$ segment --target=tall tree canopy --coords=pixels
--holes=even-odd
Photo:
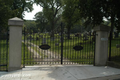
[[[43,7],[43,11],[44,15],[47,19],[50,24],[51,30],[52,30],[51,33],[51,37],[54,37],[54,34],[55,30],[54,32],[55,26],[57,22],[60,18],[60,12],[59,12],[62,6],[62,0],[35,0],[36,3],[42,7]]]
[[[5,30],[2,30],[6,28],[8,24],[7,25],[8,21],[9,18],[18,17],[23,19],[24,15],[24,12],[27,11],[29,12],[33,10],[32,5],[33,5],[33,1],[31,0],[0,0],[0,16],[1,14],[0,19],[0,32],[4,31]]]
[[[39,12],[35,14],[36,24],[37,22],[36,26],[41,30],[39,31],[44,32],[46,28],[48,21],[46,17],[45,17],[43,12]]]
[[[104,16],[105,18],[111,21],[111,32],[113,32],[114,27],[117,27],[117,29],[120,29],[120,11],[119,7],[120,3],[120,0],[79,0],[79,2],[78,7],[81,13],[81,16],[85,18],[83,19],[86,19],[86,24],[93,24],[93,26],[95,26],[101,24],[103,21]]]
[[[78,0],[64,0],[63,15],[62,13],[63,19],[63,20],[66,24],[67,31],[68,37],[69,40],[70,38],[70,31],[74,24],[80,19],[80,15],[79,10],[77,7],[78,3]]]
[[[10,7],[13,12],[12,16],[16,16],[23,19],[24,15],[24,13],[25,11],[30,12],[33,10],[32,4],[33,6],[33,1],[31,0],[12,0],[12,5]]]

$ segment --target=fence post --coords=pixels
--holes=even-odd
[[[96,39],[95,52],[95,66],[105,66],[107,62],[108,58],[108,37],[110,29],[109,27],[104,25],[101,25],[94,28],[94,29],[96,32]]]
[[[20,19],[16,17],[15,18],[9,19],[8,24],[10,27],[9,26],[10,30],[9,35],[10,33],[9,40],[9,62],[8,71],[12,71],[16,70],[21,69],[21,53],[22,47],[21,49],[22,45],[22,32],[23,20]]]

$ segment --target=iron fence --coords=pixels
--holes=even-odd
[[[112,61],[120,63],[120,34],[119,36],[110,40],[109,51],[109,61]]]
[[[45,65],[50,64],[48,65],[59,64],[67,65],[72,64],[94,64],[94,60],[95,46],[95,35],[90,33],[91,34],[84,34],[80,33],[74,34],[70,34],[70,39],[67,38],[67,34],[64,33],[62,27],[61,28],[61,32],[59,33],[55,33],[53,38],[51,35],[52,34],[48,32],[42,33],[39,32],[35,33],[32,30],[32,29],[27,30],[29,29],[24,28],[23,33],[23,41],[22,41],[24,46],[23,49],[23,54],[21,55],[25,56],[22,58],[23,65],[37,65],[42,64],[40,65]]]
[[[0,36],[0,71],[7,71],[8,69],[8,48],[9,44],[8,46],[9,38],[9,36],[8,31],[3,33],[1,31]]]

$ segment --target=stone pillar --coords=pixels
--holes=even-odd
[[[9,19],[8,24],[10,26],[9,29],[10,30],[9,33],[10,34],[9,37],[9,62],[8,71],[12,71],[16,70],[21,69],[21,53],[22,47],[21,49],[22,45],[22,32],[23,20],[20,19],[16,17],[15,18]]]
[[[94,31],[96,31],[96,43],[95,47],[96,45],[95,50],[95,66],[105,66],[107,62],[108,58],[108,39],[110,28],[109,27],[104,25],[101,25],[96,27],[95,26]]]

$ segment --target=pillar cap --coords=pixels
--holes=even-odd
[[[109,32],[110,31],[110,27],[102,24],[101,25],[94,27],[94,31],[105,31]]]
[[[8,25],[11,26],[17,26],[22,27],[24,23],[25,22],[21,19],[17,17],[15,17],[8,20]]]

